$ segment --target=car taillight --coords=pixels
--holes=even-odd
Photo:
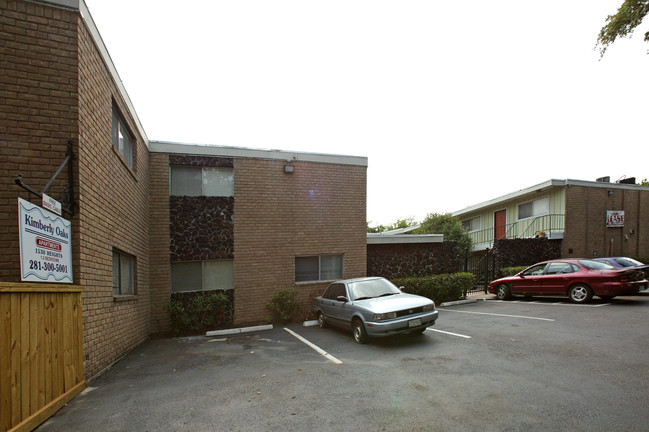
[[[618,277],[620,280],[625,282],[630,281],[634,281],[639,280],[643,278],[643,274],[641,272],[637,271],[626,271],[619,274]]]

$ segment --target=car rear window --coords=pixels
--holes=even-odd
[[[615,261],[624,267],[630,267],[641,266],[645,264],[631,258],[624,257],[614,258]]]
[[[583,266],[589,269],[596,270],[606,270],[615,269],[615,267],[607,263],[602,262],[593,260],[589,260],[583,259],[585,260],[579,260],[579,263]]]

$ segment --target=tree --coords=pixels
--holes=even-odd
[[[417,232],[419,234],[443,234],[445,241],[450,240],[458,242],[458,250],[463,251],[471,248],[471,240],[460,219],[451,215],[450,213],[441,214],[437,213],[432,213],[427,215]]]
[[[412,226],[417,224],[416,220],[412,217],[407,217],[405,218],[400,218],[395,222],[391,224],[385,225],[379,225],[372,227],[368,221],[367,223],[367,233],[378,233],[391,230],[405,228]]]
[[[632,35],[636,27],[641,24],[642,20],[649,12],[649,0],[625,0],[622,4],[615,15],[609,15],[606,19],[606,24],[601,29],[597,40],[597,44],[600,48],[600,57],[604,55],[609,45],[613,43],[618,37],[624,37]],[[644,35],[644,40],[649,42],[649,30]]]

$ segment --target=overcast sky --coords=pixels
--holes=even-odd
[[[625,177],[648,178],[649,45],[641,40],[649,22],[643,24],[632,38],[616,41],[602,60],[593,48],[606,16],[615,13],[623,0],[565,0],[361,1],[185,0],[85,0],[150,140],[365,156],[369,157],[367,218],[373,225],[411,216],[421,221],[428,213],[452,212],[553,178],[590,180],[609,175],[612,181]]]

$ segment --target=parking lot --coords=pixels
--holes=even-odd
[[[502,302],[492,298],[474,303],[441,308],[438,323],[423,334],[373,340],[364,346],[355,343],[350,332],[295,324],[266,331],[233,337],[154,339],[146,342],[89,385],[88,389],[40,427],[37,431],[154,431],[158,430],[233,431],[467,430],[505,431],[564,430],[576,431],[645,430],[649,429],[649,340],[649,295],[605,300],[596,299],[590,304],[576,306],[563,299],[522,299]]]

